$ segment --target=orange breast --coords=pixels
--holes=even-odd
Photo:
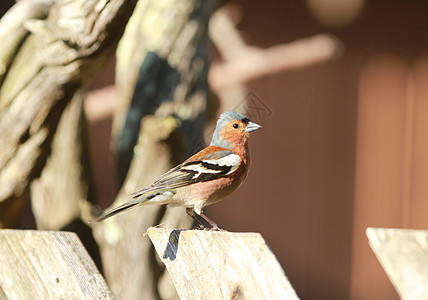
[[[178,198],[182,205],[187,207],[200,206],[202,207],[210,205],[221,200],[230,194],[240,186],[246,178],[248,169],[246,168],[245,163],[241,163],[241,166],[236,171],[236,173],[230,175],[219,179],[205,182],[195,183],[185,188],[181,188],[177,193]]]

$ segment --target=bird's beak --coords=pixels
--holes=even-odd
[[[262,126],[259,125],[255,123],[251,122],[249,122],[246,127],[245,132],[251,132],[256,130],[262,127]]]

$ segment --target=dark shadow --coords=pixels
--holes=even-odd
[[[167,61],[156,53],[149,51],[146,56],[139,70],[139,74],[132,99],[126,115],[125,122],[116,145],[118,181],[120,185],[124,182],[134,154],[133,150],[137,142],[139,136],[141,119],[147,115],[153,114],[161,104],[174,99],[174,92],[181,79],[181,74],[174,68],[169,65]]]
[[[176,257],[178,251],[178,247],[180,234],[182,230],[174,230],[170,233],[169,238],[169,240],[163,256],[164,259],[168,258],[172,261],[173,261],[177,258]]]

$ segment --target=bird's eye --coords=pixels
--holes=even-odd
[[[238,123],[234,123],[233,126],[233,128],[237,129],[238,127],[239,129],[239,124]]]

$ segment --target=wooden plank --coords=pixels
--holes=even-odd
[[[384,228],[368,228],[366,232],[370,245],[383,267],[388,276],[402,299],[428,299],[428,231],[424,230],[390,229]]]
[[[0,299],[7,299],[95,299],[113,299],[112,295],[107,286],[104,279],[96,267],[91,258],[75,233],[65,232],[25,230],[0,230]]]
[[[149,228],[148,234],[158,254],[170,273],[180,299],[299,299],[277,260],[259,233],[239,233],[193,230],[178,230],[158,228]]]

